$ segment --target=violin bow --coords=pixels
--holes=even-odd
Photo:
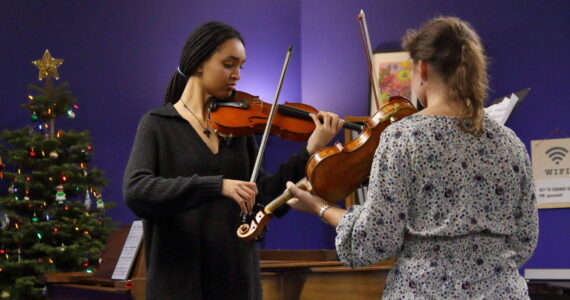
[[[290,46],[287,52],[286,56],[280,77],[274,99],[265,129],[263,135],[254,167],[250,181],[252,183],[256,181],[259,171],[263,155],[269,134],[272,123],[276,110],[278,106],[277,103],[281,90],[286,71],[287,70],[293,48],[294,47]]]
[[[276,110],[278,106],[277,103],[282,87],[283,82],[290,59],[292,52],[293,48],[294,47],[290,46],[286,54],[285,60],[282,69],[276,92],[274,98],[271,109],[264,132],[252,173],[250,180],[251,184],[255,182],[259,173],[261,163],[266,146],[272,123]],[[243,221],[245,222],[246,215],[242,213],[241,216]]]
[[[371,83],[372,89],[373,89],[372,93],[374,96],[377,110],[380,110],[380,90],[378,77],[377,72],[372,63],[372,50],[371,45],[365,14],[363,10],[361,9],[357,17],[359,23],[364,51],[367,59],[368,66],[369,72],[369,76]]]

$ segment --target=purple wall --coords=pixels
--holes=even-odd
[[[211,20],[219,20],[235,26],[243,34],[247,49],[247,61],[238,88],[266,99],[273,98],[288,45],[293,45],[295,49],[280,98],[293,102],[300,100],[300,34],[299,3],[294,1],[248,1],[243,3],[234,1],[168,1],[136,3],[129,1],[90,2],[42,1],[0,1],[0,67],[3,71],[0,78],[0,128],[14,129],[30,124],[28,113],[19,106],[27,101],[27,83],[37,83],[37,69],[29,62],[41,57],[47,47],[54,57],[66,60],[59,69],[61,80],[70,82],[71,91],[79,100],[77,118],[72,121],[65,120],[58,123],[58,127],[91,131],[95,155],[90,163],[105,171],[110,183],[103,193],[104,200],[117,202],[118,206],[109,211],[109,217],[127,224],[135,217],[123,203],[121,187],[122,177],[131,148],[138,120],[146,111],[162,105],[164,92],[169,79],[176,69],[183,44],[192,30],[198,25]]]
[[[366,115],[368,111],[368,79],[356,18],[361,7],[366,11],[373,45],[396,44],[407,28],[417,27],[435,15],[455,15],[472,23],[482,37],[491,60],[491,99],[528,87],[533,89],[508,124],[528,146],[533,139],[543,139],[557,127],[570,134],[568,95],[570,91],[570,6],[567,1],[451,1],[445,0],[372,1],[266,1],[262,0],[244,1],[167,1],[134,4],[130,1],[96,2],[25,0],[0,2],[0,120],[0,128],[16,129],[29,124],[29,114],[18,106],[26,101],[26,84],[36,82],[37,70],[29,62],[41,56],[47,47],[55,58],[66,59],[59,72],[62,80],[70,82],[72,93],[81,100],[76,120],[59,122],[58,127],[91,131],[96,155],[91,163],[106,171],[110,183],[103,195],[105,200],[117,202],[118,206],[109,212],[109,216],[122,223],[130,223],[134,216],[122,202],[121,181],[138,120],[147,110],[161,105],[167,81],[175,70],[181,47],[192,29],[205,21],[218,20],[234,25],[245,37],[248,60],[238,89],[262,96],[265,101],[272,99],[287,46],[296,46],[284,85],[280,101],[302,101],[319,109],[332,111],[342,115]],[[266,241],[266,248],[310,249],[333,248],[334,230],[322,224],[313,216],[292,212],[281,219],[272,221]],[[570,267],[570,244],[566,238],[570,233],[569,210],[541,210],[541,232],[538,250],[527,266],[534,267]],[[303,145],[271,138],[265,161],[266,169],[270,171]]]

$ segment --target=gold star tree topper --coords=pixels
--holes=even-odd
[[[39,81],[40,81],[47,77],[51,77],[57,80],[59,79],[59,74],[58,76],[57,68],[63,63],[63,59],[54,59],[47,48],[42,58],[38,60],[32,61],[32,64],[36,66],[39,70]]]

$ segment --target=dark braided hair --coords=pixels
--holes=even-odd
[[[468,23],[454,17],[437,17],[428,22],[418,32],[411,30],[404,36],[402,44],[403,48],[410,52],[410,56],[415,62],[422,60],[430,64],[449,87],[448,96],[453,99],[459,99],[465,104],[465,114],[459,118],[459,125],[462,130],[479,137],[483,130],[483,122],[484,116],[483,105],[488,93],[487,59],[479,36]]]
[[[182,94],[186,85],[188,78],[196,73],[198,69],[206,60],[210,58],[219,46],[226,41],[235,38],[240,40],[244,44],[243,38],[239,32],[229,25],[218,22],[209,22],[200,26],[194,30],[187,40],[181,54],[178,66],[183,75],[176,71],[172,77],[167,88],[165,98],[164,104],[170,103],[174,104],[178,101]]]

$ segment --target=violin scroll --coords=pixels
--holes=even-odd
[[[265,228],[267,223],[271,220],[274,211],[294,196],[287,190],[286,191],[264,207],[260,205],[255,205],[261,208],[256,212],[250,215],[254,217],[246,217],[246,221],[239,226],[236,233],[239,238],[246,240],[253,240],[262,233]],[[307,191],[311,191],[310,183],[304,178],[295,184],[296,186]]]

